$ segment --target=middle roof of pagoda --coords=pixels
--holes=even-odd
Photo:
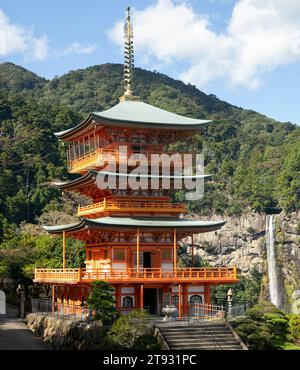
[[[77,125],[69,129],[55,133],[56,138],[69,140],[81,133],[85,131],[88,131],[96,126],[102,127],[112,126],[119,127],[123,125],[127,128],[140,128],[184,130],[197,130],[204,127],[204,126],[212,121],[208,120],[203,120],[186,117],[158,108],[144,102],[128,100],[121,102],[109,109],[99,112],[93,112],[83,121]]]
[[[137,176],[141,178],[153,179],[171,179],[169,180],[181,179],[183,180],[190,179],[194,180],[202,178],[204,179],[212,177],[212,174],[198,175],[162,175],[140,174],[133,174],[113,172],[108,172],[103,170],[99,173],[103,175],[122,177],[132,177],[136,178]],[[56,187],[60,189],[70,190],[75,188],[79,186],[85,186],[90,185],[95,183],[99,171],[94,170],[90,170],[90,171],[83,175],[75,179],[68,181],[53,181],[51,185]]]

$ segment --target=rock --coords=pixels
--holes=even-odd
[[[94,344],[100,343],[102,338],[103,328],[101,321],[89,322],[81,322],[69,320],[64,320],[61,318],[53,317],[37,313],[33,313],[26,316],[26,322],[30,330],[31,330],[42,338],[45,343],[49,343],[54,349],[71,349],[75,350],[79,349],[82,350],[87,349]]]
[[[267,277],[267,270],[265,240],[265,232],[266,214],[249,213],[245,213],[239,218],[232,216],[212,215],[209,220],[217,220],[224,219],[228,222],[221,229],[215,232],[205,233],[194,235],[194,243],[201,246],[194,251],[203,259],[213,266],[225,265],[229,267],[238,267],[240,275],[247,275],[254,266]],[[283,212],[275,216],[276,228],[276,244],[277,266],[280,283],[280,288],[284,296],[284,310],[290,312],[298,312],[299,300],[291,296],[294,291],[298,291],[300,287],[300,244],[299,229],[300,211],[287,214]],[[264,291],[268,291],[268,280],[265,280],[265,284]],[[193,219],[206,219],[208,218],[195,215]],[[191,241],[188,237],[184,242],[190,245]]]

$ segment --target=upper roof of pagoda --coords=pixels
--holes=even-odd
[[[126,100],[121,102],[109,109],[101,112],[93,112],[83,121],[77,125],[67,130],[55,133],[55,136],[60,139],[70,140],[75,137],[96,127],[105,127],[112,126],[116,127],[133,128],[167,129],[178,130],[197,130],[204,127],[204,126],[212,121],[208,120],[203,120],[186,117],[158,108],[143,102],[131,100]]]

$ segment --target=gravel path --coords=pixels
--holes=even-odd
[[[16,311],[13,307],[7,306],[7,315],[0,315],[0,350],[46,350],[50,348],[40,339],[36,336],[30,331],[22,320],[16,317]]]

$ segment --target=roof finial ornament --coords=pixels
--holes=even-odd
[[[133,95],[133,85],[134,65],[134,61],[133,36],[133,29],[131,21],[130,12],[130,7],[127,7],[126,12],[126,22],[124,26],[124,36],[125,40],[124,53],[124,84],[125,90],[124,94],[120,99],[121,102],[125,100],[139,100],[139,98]]]

